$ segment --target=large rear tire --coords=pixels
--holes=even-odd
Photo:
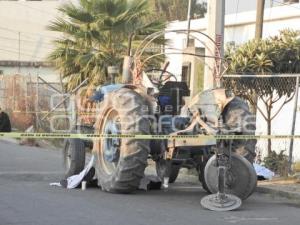
[[[131,138],[108,138],[94,141],[94,151],[96,158],[96,172],[98,180],[98,185],[105,191],[119,193],[129,193],[135,190],[139,187],[140,181],[143,178],[149,152],[150,152],[149,141]],[[100,111],[97,118],[95,129],[96,133],[105,134],[124,134],[128,135],[137,134],[150,134],[150,121],[144,116],[148,115],[148,108],[146,103],[142,96],[130,89],[122,88],[107,95],[99,106]]]
[[[224,123],[229,129],[233,130],[241,128],[236,134],[245,135],[255,135],[256,126],[255,125],[255,119],[253,115],[250,111],[247,103],[240,98],[236,96],[232,101],[228,103],[222,113]],[[255,149],[256,139],[246,139],[242,140],[232,140],[232,151],[244,157],[252,164],[256,156]]]

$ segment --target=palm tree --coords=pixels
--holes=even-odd
[[[62,33],[61,37],[55,41],[55,48],[48,58],[54,63],[67,82],[66,89],[70,91],[86,78],[89,78],[89,84],[96,85],[106,82],[107,74],[106,70],[108,66],[121,66],[124,55],[129,54],[133,49],[145,36],[158,31],[164,29],[165,25],[164,21],[155,19],[157,17],[152,16],[146,0],[80,0],[79,5],[71,3],[64,4],[59,10],[64,15],[59,17],[48,26],[49,30]]]

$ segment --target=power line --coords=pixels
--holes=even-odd
[[[0,39],[4,39],[9,40],[18,41],[20,40],[16,38],[12,38],[1,36],[0,35]],[[20,39],[21,42],[36,43],[38,42],[36,41],[26,40],[24,39]],[[41,45],[48,45],[50,48],[50,46],[53,47],[54,47],[54,46],[48,43],[43,43],[42,41]]]
[[[48,11],[40,9],[30,6],[29,6],[18,1],[13,1],[13,3],[23,6],[32,10],[38,11],[39,12],[43,14],[48,14],[53,16],[56,17],[57,15],[50,13]]]
[[[32,54],[30,53],[37,50],[40,52],[41,49],[42,51],[44,48],[47,52],[55,49],[55,47],[51,48],[41,47],[40,46],[38,50],[36,47],[38,46],[31,47],[27,45],[22,45],[22,49],[24,53]],[[3,45],[4,42],[3,41],[0,45],[0,49],[1,48],[9,49],[13,51],[19,52],[19,47],[17,42],[15,45]]]
[[[42,23],[36,22],[36,19],[35,21],[23,19],[24,18],[19,19],[17,18],[13,18],[14,21],[21,23],[21,25],[29,23],[32,24],[40,26],[44,28],[48,25],[46,24],[48,24],[53,20],[45,21],[48,23]],[[1,16],[0,14],[0,16],[2,19],[4,21],[8,19],[13,19],[10,17],[2,14]]]
[[[19,52],[11,50],[4,49],[0,48],[0,51],[11,52],[9,53],[19,54]],[[22,53],[20,52],[21,55],[32,57],[37,59],[41,59],[43,58],[36,57],[36,56],[24,53]]]
[[[12,29],[5,27],[0,27],[1,30],[4,30],[15,33],[19,33],[19,32],[23,34],[25,34],[25,36],[28,35],[37,36],[52,39],[50,40],[56,39],[59,37],[44,35],[42,35],[39,33],[30,32],[18,30]],[[28,36],[27,36],[27,37],[31,38]]]
[[[48,48],[44,46],[45,47],[41,46],[37,46],[38,45],[31,46],[27,44],[28,45],[24,44],[22,46],[22,50],[24,50],[29,53],[30,52],[34,51],[44,49],[48,51],[50,51],[54,49],[55,49],[55,47],[51,48]],[[19,40],[18,43],[13,44],[6,42],[4,42],[0,43],[0,48],[12,49],[13,50],[18,50],[19,46]],[[36,48],[38,47],[38,49]]]
[[[6,37],[4,36],[0,36],[0,39],[3,39],[15,41],[19,41],[19,39],[15,38]],[[21,37],[20,41],[23,42],[34,43],[38,43],[38,41],[35,41],[23,39]],[[49,43],[43,41],[41,44],[42,45],[47,45],[53,47],[53,45]]]
[[[22,47],[22,49],[29,52],[37,50],[38,47],[38,50],[42,49],[50,51],[55,49],[57,47],[54,45],[50,47],[50,44],[49,47],[43,46],[43,44],[39,45],[35,44],[37,45],[29,45],[23,44]],[[5,48],[14,50],[19,47],[17,45],[20,43],[16,43],[16,45],[14,45],[8,42],[0,42],[0,48]],[[12,39],[15,41],[20,41],[17,39]],[[1,35],[0,38],[1,39],[2,39]],[[8,43],[7,45],[5,44]],[[35,43],[34,41],[33,43]]]
[[[16,51],[5,49],[0,48],[0,51],[3,51],[13,53],[18,55],[19,54],[26,56],[32,57],[36,59],[42,60],[46,60],[41,58],[40,58],[33,55],[28,54],[20,52],[20,53],[17,51]]]

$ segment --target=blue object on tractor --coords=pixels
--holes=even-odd
[[[158,97],[158,99],[160,106],[164,108],[168,105],[171,105],[172,104],[171,97],[169,96],[162,95]]]
[[[105,98],[103,97],[111,92],[118,90],[123,87],[125,86],[122,84],[111,84],[109,85],[101,86],[97,87],[97,88],[93,95],[90,99],[93,101],[98,102],[100,102]]]

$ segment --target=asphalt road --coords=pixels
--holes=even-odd
[[[200,199],[206,194],[198,185],[179,182],[171,186],[167,192],[161,191],[138,191],[134,194],[126,195],[104,193],[99,188],[90,188],[85,191],[79,189],[69,190],[58,187],[51,187],[48,183],[59,181],[62,175],[61,155],[58,151],[15,145],[0,141],[0,225],[103,225],[151,225],[155,224],[194,225],[241,224],[249,225],[258,224],[272,224],[299,225],[300,217],[300,205],[287,199],[273,198],[267,195],[256,193],[246,200],[238,211],[228,212],[213,212],[203,209],[200,205]]]

